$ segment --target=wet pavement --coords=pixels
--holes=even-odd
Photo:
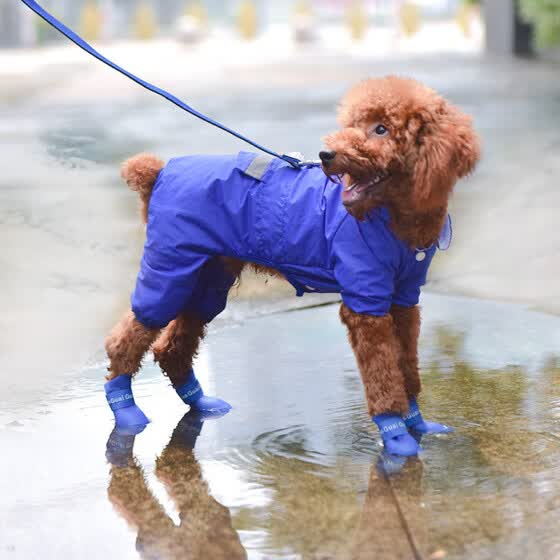
[[[424,326],[421,343],[424,390],[422,401],[426,415],[455,426],[455,435],[424,437],[422,457],[402,463],[383,457],[380,441],[366,412],[360,380],[335,305],[224,322],[211,331],[196,368],[206,390],[227,399],[235,407],[227,417],[204,422],[188,413],[155,366],[148,362],[136,381],[137,400],[153,422],[137,437],[112,434],[112,418],[98,387],[106,364],[102,360],[78,372],[50,397],[0,413],[0,445],[6,452],[0,464],[0,493],[3,497],[0,548],[1,558],[31,558],[41,549],[41,558],[242,558],[261,559],[556,558],[560,553],[560,537],[556,528],[560,514],[560,319],[515,305],[482,302],[456,297],[429,295],[424,298]]]
[[[46,380],[63,376],[83,364],[126,306],[143,243],[143,231],[136,214],[134,196],[124,188],[118,176],[118,165],[125,157],[146,149],[166,158],[190,152],[233,152],[246,146],[185,114],[107,69],[70,51],[72,61],[38,64],[39,72],[9,75],[9,95],[0,87],[0,149],[5,163],[0,181],[0,235],[3,241],[0,268],[10,272],[0,277],[0,347],[5,367],[0,372],[0,392],[34,398],[45,390]],[[313,52],[265,64],[262,59],[223,59],[221,66],[201,69],[195,54],[177,46],[138,46],[143,59],[131,58],[132,48],[116,58],[170,89],[218,119],[281,151],[299,150],[312,157],[321,146],[320,138],[336,126],[334,115],[337,100],[350,84],[366,76],[393,73],[412,75],[433,86],[473,114],[484,145],[484,159],[475,175],[457,187],[452,207],[455,235],[451,251],[436,258],[431,270],[429,289],[495,300],[519,301],[548,312],[560,313],[560,237],[557,226],[560,130],[560,84],[554,63],[483,59],[470,55],[374,59],[361,55],[318,55]],[[183,60],[190,72],[159,64],[160,59]],[[227,91],[215,84],[227,76]],[[39,82],[31,89],[29,77]],[[292,290],[279,288],[284,296]]]
[[[474,115],[483,139],[485,157],[476,175],[458,186],[452,209],[456,235],[450,252],[436,257],[427,289],[421,349],[425,388],[423,403],[428,414],[457,428],[455,436],[424,439],[422,458],[400,465],[386,460],[365,409],[359,377],[334,306],[285,312],[288,307],[321,301],[285,298],[293,290],[245,280],[231,308],[217,321],[197,364],[206,388],[231,402],[235,408],[226,418],[201,424],[186,411],[155,367],[148,363],[137,382],[137,399],[154,422],[137,438],[115,438],[100,384],[105,370],[102,339],[127,305],[144,237],[132,197],[118,179],[118,162],[139,150],[150,150],[165,158],[189,152],[232,152],[246,147],[80,58],[39,65],[31,74],[5,73],[0,61],[0,147],[4,169],[0,181],[0,356],[0,496],[0,558],[183,558],[318,559],[466,558],[560,558],[560,362],[560,239],[557,226],[560,130],[560,88],[557,65],[545,62],[500,61],[461,56],[372,59],[363,52],[322,56],[304,52],[296,59],[267,61],[264,53],[252,63],[235,56],[210,69],[193,66],[196,56],[172,45],[159,50],[144,46],[141,59],[124,61],[224,122],[281,151],[299,150],[313,157],[320,147],[320,137],[335,127],[334,110],[338,98],[351,83],[365,76],[392,73],[413,75],[437,88]],[[110,466],[104,456],[109,439],[112,460],[120,466]],[[184,66],[161,65],[165,60],[181,60]]]

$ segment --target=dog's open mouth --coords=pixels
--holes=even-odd
[[[375,193],[377,189],[390,175],[384,171],[378,171],[373,177],[366,181],[352,181],[351,179],[342,192],[342,201],[345,206],[351,206],[361,201],[365,198]]]

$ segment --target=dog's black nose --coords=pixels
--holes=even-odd
[[[322,151],[318,154],[323,164],[327,164],[331,162],[335,159],[336,155],[336,151]]]

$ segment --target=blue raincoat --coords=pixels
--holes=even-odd
[[[172,159],[160,173],[154,187],[149,207],[147,238],[135,290],[132,296],[132,310],[141,324],[153,328],[162,328],[182,311],[193,311],[209,322],[225,308],[228,292],[234,281],[215,256],[228,256],[268,266],[280,271],[301,295],[308,292],[340,293],[345,304],[355,312],[380,316],[387,314],[392,304],[411,307],[418,303],[421,286],[425,283],[427,271],[437,247],[413,251],[392,233],[389,227],[389,214],[385,208],[374,210],[366,221],[361,222],[348,214],[341,202],[340,186],[330,181],[319,167],[295,169],[280,159],[241,151],[237,156],[190,156]]]

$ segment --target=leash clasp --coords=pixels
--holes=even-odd
[[[319,160],[302,160],[299,164],[303,167],[309,167],[322,166],[322,162]]]
[[[291,165],[296,169],[301,169],[307,167],[321,166],[322,164],[320,160],[305,160],[303,154],[296,152],[290,152],[292,153],[282,155],[282,159]]]

